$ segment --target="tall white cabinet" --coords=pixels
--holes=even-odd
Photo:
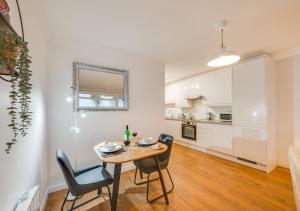
[[[237,158],[260,165],[265,168],[268,173],[277,165],[277,152],[276,129],[276,79],[272,60],[267,56],[263,56],[233,66],[233,101],[232,105],[233,127],[233,139],[234,153]]]

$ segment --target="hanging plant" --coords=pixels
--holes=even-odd
[[[30,112],[29,108],[31,100],[30,96],[32,88],[31,80],[32,72],[30,69],[31,59],[29,55],[28,45],[27,42],[23,41],[21,37],[12,33],[0,31],[0,72],[5,73],[3,72],[9,73],[11,80],[9,80],[11,83],[11,90],[9,94],[10,102],[10,106],[7,108],[9,112],[8,113],[10,117],[10,122],[8,126],[11,128],[12,136],[10,141],[6,143],[7,147],[5,150],[9,154],[12,145],[16,144],[18,135],[26,136],[28,130],[32,120],[31,116],[32,112]]]

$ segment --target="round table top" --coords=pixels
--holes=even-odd
[[[114,154],[108,155],[102,155],[99,149],[106,143],[104,142],[103,142],[95,146],[94,145],[94,149],[97,154],[102,161],[106,163],[124,163],[142,159],[144,158],[151,157],[158,155],[164,152],[168,149],[167,145],[161,143],[157,143],[159,147],[158,149],[152,149],[154,148],[150,147],[154,145],[146,146],[140,146],[135,143],[135,141],[131,141],[134,143],[131,143],[125,151],[123,150]],[[115,143],[123,144],[123,142],[117,142]]]

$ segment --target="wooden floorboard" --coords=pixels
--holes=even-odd
[[[119,199],[118,210],[122,211],[151,210],[172,210],[177,211],[200,210],[262,210],[266,211],[287,210],[296,210],[293,196],[291,180],[289,170],[284,168],[278,167],[269,174],[255,169],[222,159],[178,145],[174,144],[170,162],[169,169],[175,184],[175,188],[173,193],[169,194],[170,205],[166,206],[163,198],[151,204],[147,203],[146,198],[146,185],[139,186],[135,186],[133,182],[134,174],[134,170],[122,173]],[[49,194],[46,207],[46,211],[55,211],[60,209],[66,190]],[[97,211],[102,210],[106,211],[110,210],[108,196],[104,189],[104,199],[99,199],[77,210]],[[151,195],[160,194],[161,192],[159,180],[151,184]],[[92,193],[81,198],[80,202],[92,197],[97,193]],[[165,171],[164,176],[167,187],[171,186]]]

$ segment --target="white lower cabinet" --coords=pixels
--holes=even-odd
[[[212,124],[198,123],[197,126],[197,142],[200,147],[217,151],[228,154],[228,153],[232,154],[232,126],[230,125]]]
[[[169,120],[165,120],[165,129],[164,133],[169,135],[173,136],[175,140],[176,140],[181,137],[181,126],[182,122],[181,121]]]
[[[197,144],[201,147],[206,148],[212,145],[213,145],[214,140],[213,133],[213,125],[208,124],[198,123],[197,126]]]
[[[232,149],[232,126],[228,125],[214,125],[215,139],[214,146],[221,147],[229,149]]]

